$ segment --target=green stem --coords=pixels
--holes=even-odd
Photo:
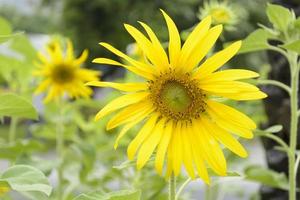
[[[18,118],[13,118],[15,117],[11,118],[11,121],[9,131],[9,141],[10,145],[11,143],[15,142],[16,136],[16,131],[18,122]]]
[[[258,79],[257,82],[257,84],[263,85],[267,84],[268,85],[273,85],[281,88],[287,92],[289,94],[291,94],[291,88],[283,83],[280,82],[275,80],[264,80]]]
[[[298,122],[298,96],[299,74],[299,69],[297,63],[297,54],[293,53],[290,53],[288,59],[290,64],[291,70],[291,95],[290,104],[291,114],[290,135],[290,145],[289,166],[289,200],[296,200],[296,183],[295,162],[295,155],[297,142]]]
[[[57,155],[59,158],[59,163],[57,168],[58,178],[58,183],[57,194],[58,200],[62,200],[63,198],[63,169],[64,151],[64,134],[63,115],[63,109],[62,104],[60,101],[58,104],[58,109],[60,110],[56,128],[56,147]]]
[[[169,179],[169,200],[175,200],[176,198],[176,178],[173,173],[172,174]]]
[[[188,178],[181,186],[179,189],[176,194],[175,200],[178,200],[180,195],[184,189],[192,180],[191,178]]]
[[[211,186],[207,185],[206,187],[205,194],[205,200],[216,200],[218,199],[219,189],[219,185],[217,184],[213,185],[209,185]]]

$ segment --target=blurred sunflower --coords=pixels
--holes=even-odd
[[[238,22],[240,17],[242,17],[238,15],[243,12],[236,11],[235,7],[224,1],[225,2],[214,1],[205,2],[203,6],[199,8],[199,13],[198,15],[199,19],[203,19],[208,16],[211,16],[212,20],[212,24],[216,25],[221,24],[223,24],[225,28],[230,30],[234,28],[234,24],[235,26]]]
[[[142,33],[131,25],[125,24],[125,28],[136,41],[150,62],[140,62],[128,56],[106,43],[99,43],[104,47],[131,64],[126,65],[107,58],[96,58],[93,62],[124,67],[130,71],[146,79],[146,82],[126,83],[102,82],[98,81],[88,82],[88,86],[109,87],[128,93],[107,104],[96,116],[96,121],[115,111],[121,109],[107,124],[107,130],[124,125],[115,143],[116,149],[119,141],[132,127],[143,122],[142,127],[128,147],[128,158],[133,159],[137,153],[137,168],[141,170],[156,149],[155,168],[162,175],[165,157],[167,161],[166,178],[173,174],[177,176],[183,165],[191,178],[201,177],[206,183],[209,183],[208,167],[212,168],[218,175],[226,176],[226,161],[220,146],[222,144],[236,154],[242,157],[246,157],[247,153],[243,147],[231,133],[244,138],[253,138],[252,131],[256,128],[256,124],[248,117],[235,109],[214,100],[215,95],[236,100],[250,100],[266,98],[266,94],[260,91],[257,87],[238,80],[257,77],[257,73],[248,70],[232,69],[215,72],[238,52],[242,41],[235,42],[225,49],[202,61],[221,33],[223,25],[218,25],[211,28],[211,17],[207,17],[197,25],[182,46],[180,37],[176,25],[168,15],[162,11],[169,31],[168,56],[155,34],[148,25],[140,22],[150,38],[145,37]]]
[[[95,81],[100,73],[97,71],[90,70],[81,68],[82,63],[84,63],[88,55],[88,51],[85,49],[79,58],[74,58],[74,53],[73,46],[70,40],[67,40],[67,46],[66,53],[64,53],[62,47],[58,41],[53,41],[48,45],[46,49],[49,56],[46,56],[41,53],[37,53],[40,61],[37,65],[38,69],[34,71],[34,75],[39,76],[43,78],[43,80],[38,87],[35,92],[37,94],[42,92],[47,91],[48,93],[44,101],[47,102],[62,96],[66,94],[72,98],[85,97],[89,97],[92,93],[91,88],[85,86],[84,83],[88,81]]]

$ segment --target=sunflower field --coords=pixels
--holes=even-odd
[[[0,200],[300,200],[300,131],[299,127],[300,107],[299,101],[300,43],[300,0],[93,0],[0,0]]]

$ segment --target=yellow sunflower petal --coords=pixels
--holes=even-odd
[[[51,83],[51,80],[49,79],[45,79],[47,80],[42,81],[38,87],[35,91],[35,92],[33,93],[38,94],[46,90],[47,90],[47,89]]]
[[[78,58],[73,61],[75,65],[80,65],[85,62],[88,57],[88,51],[86,48],[82,53],[79,58]]]
[[[266,98],[267,96],[268,95],[263,92],[259,91],[248,92],[242,91],[244,92],[230,93],[225,93],[227,92],[222,93],[218,93],[218,95],[223,97],[235,100],[242,100],[240,101],[247,100],[256,100]]]
[[[119,83],[107,82],[97,81],[94,81],[86,83],[87,86],[105,87],[109,87],[122,91],[129,92],[133,92],[142,90],[146,90],[148,89],[148,85],[145,83]]]
[[[136,104],[131,105],[125,108],[115,115],[107,124],[107,130],[109,130],[119,126],[125,123],[127,123],[138,119],[139,118],[143,117],[144,118],[148,115],[154,110],[153,105],[149,102],[145,101],[147,102],[140,102]]]
[[[257,73],[249,70],[237,69],[227,69],[229,70],[220,71],[213,73],[201,79],[201,83],[212,83],[221,81],[233,81],[242,79],[246,79],[258,77],[260,75]]]
[[[127,153],[129,160],[133,160],[134,157],[137,151],[140,146],[144,141],[152,132],[152,131],[156,124],[158,117],[158,115],[157,114],[153,114],[144,125],[138,133],[136,137],[132,140],[128,147],[127,152]]]
[[[184,126],[183,130],[185,130],[183,134],[181,135],[182,137],[182,143],[184,155],[183,158],[183,163],[187,172],[192,179],[195,179],[195,170],[193,164],[193,154],[191,144],[189,138],[190,131],[189,133],[190,126],[189,128],[190,125],[185,124],[182,126]]]
[[[211,57],[206,60],[203,64],[201,64],[197,71],[194,73],[194,77],[198,78],[202,78],[208,75],[216,70],[222,66],[227,62],[237,53],[240,48],[241,44],[241,41],[236,41],[238,42],[235,42],[223,50],[217,53]]]
[[[204,182],[208,184],[210,183],[210,179],[208,174],[207,169],[204,163],[204,153],[202,148],[201,148],[199,140],[196,134],[199,130],[196,124],[193,123],[191,126],[192,127],[188,129],[188,135],[189,141],[191,145],[190,146],[192,150],[192,153],[193,157],[199,177],[201,177]]]
[[[163,132],[166,120],[165,118],[162,118],[160,121],[159,120],[155,126],[154,130],[149,136],[143,143],[139,151],[137,158],[137,168],[140,169],[144,166],[149,159],[152,154],[157,146],[163,134]]]
[[[215,101],[210,100],[206,100],[208,101],[206,102],[209,108],[219,115],[220,117],[224,119],[228,119],[232,121],[237,123],[246,128],[252,129],[256,129],[256,125],[254,121],[247,116],[241,112],[231,107]]]
[[[180,172],[183,158],[183,153],[182,136],[182,123],[179,121],[178,121],[174,130],[171,141],[172,151],[172,155],[173,161],[172,159],[174,174],[176,176],[178,176]]]
[[[116,61],[110,59],[104,58],[97,58],[92,61],[95,63],[102,64],[106,64],[115,66],[119,66],[123,67],[128,70],[138,75],[147,79],[153,79],[153,76],[154,72],[149,67],[145,68],[139,68],[132,66],[125,65]]]
[[[136,42],[140,47],[149,59],[152,64],[156,67],[161,69],[165,69],[166,67],[163,59],[155,50],[153,45],[141,32],[131,25],[125,24],[125,28],[132,37],[134,38]]]
[[[175,24],[171,18],[162,10],[161,11],[165,19],[168,28],[169,34],[169,49],[168,47],[170,63],[172,67],[178,66],[177,65],[177,59],[179,58],[181,49],[181,41],[179,33],[177,28]]]
[[[143,27],[147,33],[153,45],[156,55],[156,56],[160,57],[161,65],[162,67],[163,65],[166,69],[169,66],[168,59],[167,55],[165,51],[157,37],[150,27],[146,24],[142,22],[139,22]]]
[[[192,52],[194,52],[197,46],[202,40],[206,35],[208,31],[211,24],[211,18],[212,17],[208,16],[199,23],[191,33],[183,45],[181,52],[181,56],[178,65],[180,67],[185,67],[186,62],[187,60],[190,56]]]
[[[212,47],[214,45],[221,33],[223,28],[222,25],[218,25],[210,29],[203,39],[197,44],[195,48],[190,54],[186,61],[185,66],[184,68],[186,72],[189,72],[197,66],[200,62],[207,54]]]
[[[119,142],[126,133],[134,126],[143,120],[148,114],[148,113],[143,115],[139,114],[141,115],[136,115],[134,118],[134,120],[124,126],[118,136],[115,142],[114,147],[116,149],[117,149]]]
[[[199,85],[199,87],[203,90],[211,93],[216,95],[229,93],[227,94],[240,93],[251,92],[255,92],[259,91],[259,88],[251,84],[243,82],[237,81],[231,81],[215,82],[211,82],[207,83],[203,82],[203,84],[200,80]]]
[[[203,121],[209,129],[213,137],[234,153],[244,158],[248,156],[247,152],[241,144],[229,133],[223,129],[214,124],[208,119],[206,117],[202,117]]]
[[[219,145],[216,141],[210,134],[208,129],[202,121],[203,120],[198,120],[196,121],[196,125],[198,128],[198,132],[194,134],[197,134],[200,146],[203,152],[204,159],[207,161],[210,166],[217,174],[221,176],[225,176],[226,174],[226,161],[222,151]]]
[[[155,161],[155,167],[158,173],[162,175],[163,170],[164,160],[170,141],[173,130],[173,125],[172,121],[169,121],[166,125],[164,132],[158,147],[156,156]]]
[[[141,92],[139,93],[127,94],[122,96],[115,99],[109,103],[96,114],[95,120],[98,120],[108,114],[116,110],[134,103],[141,101],[146,98],[149,94],[150,93],[145,92]]]
[[[74,50],[72,42],[68,39],[67,42],[67,47],[66,58],[68,61],[72,61],[74,58]]]

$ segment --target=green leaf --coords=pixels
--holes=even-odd
[[[288,44],[281,45],[281,47],[282,47],[288,50],[293,51],[299,54],[300,54],[300,40],[297,40]]]
[[[295,14],[288,9],[282,6],[273,4],[269,4],[268,3],[266,12],[270,22],[273,24],[274,28],[284,32],[287,31],[288,28],[292,21],[295,20]]]
[[[283,126],[281,125],[276,125],[272,126],[264,130],[264,132],[272,133],[276,133],[280,132],[283,128]]]
[[[268,39],[274,38],[274,36],[267,31],[263,29],[258,29],[253,32],[244,40],[243,40],[241,48],[239,51],[239,53],[244,53],[256,51],[268,49],[269,48]]]
[[[244,173],[245,175],[245,179],[252,181],[258,182],[264,185],[268,186],[282,189],[287,190],[288,188],[288,180],[285,174],[283,173],[279,173],[275,171],[265,168],[261,166],[250,166],[246,168]]]
[[[8,21],[1,17],[0,18],[0,43],[2,43],[8,40],[9,39],[10,39],[12,31],[11,27]]]
[[[4,94],[0,95],[0,116],[20,117],[32,119],[36,119],[38,118],[38,114],[36,110],[30,102],[24,98],[13,94]]]
[[[11,190],[10,186],[9,185],[6,181],[0,181],[0,197]]]
[[[141,198],[141,191],[139,190],[120,190],[122,191],[117,191],[108,193],[104,193],[99,191],[90,193],[88,194],[82,194],[77,197],[74,199],[72,200],[140,200]]]
[[[0,182],[4,183],[5,182],[9,185],[12,190],[20,192],[26,196],[30,197],[32,199],[40,200],[35,198],[35,196],[42,197],[45,195],[50,196],[52,189],[45,175],[39,170],[30,166],[24,165],[16,165],[9,168],[5,171],[3,173],[0,177]],[[34,194],[36,195],[31,195]]]
[[[15,51],[19,53],[24,56],[25,56],[26,59],[31,61],[35,59],[36,59],[36,50],[31,43],[27,36],[23,34],[20,34],[12,40],[10,47]]]

